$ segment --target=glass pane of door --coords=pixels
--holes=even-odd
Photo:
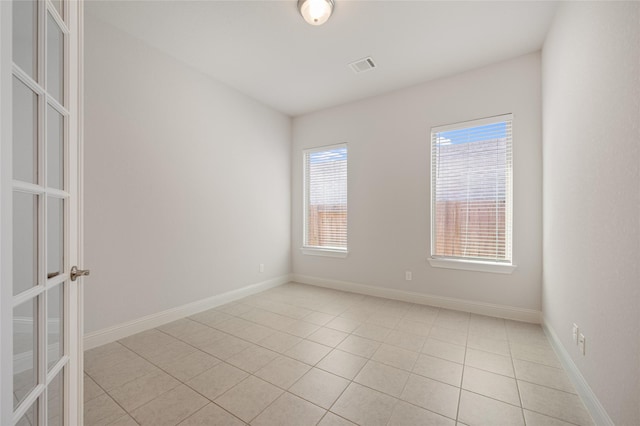
[[[49,105],[47,109],[47,135],[46,139],[47,149],[47,186],[58,189],[63,189],[64,145],[64,133],[64,116]]]
[[[47,426],[63,426],[63,411],[64,413],[63,401],[64,369],[62,369],[56,376],[48,386],[47,409]]]
[[[63,272],[64,248],[64,203],[62,199],[51,197],[47,197],[47,204],[47,278],[52,278],[59,275]]]
[[[38,199],[37,195],[16,191],[13,195],[13,294],[16,295],[37,285],[38,259],[38,248],[37,239],[38,225],[37,217]]]
[[[13,315],[13,382],[14,408],[18,406],[37,384],[37,311],[37,297],[14,308]]]
[[[37,95],[27,86],[17,78],[13,77],[13,178],[24,182],[33,183],[37,183]]]
[[[60,284],[47,291],[47,349],[48,369],[51,369],[62,357],[64,353],[63,337],[64,305],[64,284]]]
[[[37,67],[37,5],[35,0],[18,0],[13,2],[12,43],[13,61],[26,73],[36,81]]]
[[[47,60],[47,92],[55,98],[58,102],[63,103],[62,95],[63,93],[63,74],[64,70],[63,66],[64,62],[63,51],[63,33],[54,19],[51,14],[47,14]]]
[[[36,401],[17,423],[16,426],[33,426],[38,424],[38,401]]]

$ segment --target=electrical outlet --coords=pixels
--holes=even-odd
[[[582,355],[586,355],[586,339],[584,335],[585,334],[580,333],[579,336],[579,348]]]
[[[405,280],[410,281],[412,280],[412,272],[410,271],[405,271]]]
[[[573,340],[576,345],[578,345],[578,341],[579,329],[578,325],[574,323],[573,326]]]
[[[259,272],[262,273],[264,272],[264,264],[259,264]]]

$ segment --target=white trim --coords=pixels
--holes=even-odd
[[[76,174],[77,178],[77,218],[76,222],[77,230],[77,264],[84,268],[88,267],[84,263],[84,2],[75,2],[76,34],[76,49],[77,61],[74,65],[74,70],[77,74],[77,100],[76,123],[75,129],[77,140],[76,146],[77,166]],[[69,398],[75,401],[75,411],[70,407],[66,414],[70,421],[80,425],[84,424],[84,358],[83,354],[84,350],[83,342],[84,328],[84,278],[81,278],[77,286],[71,289],[68,301],[77,305],[74,314],[75,327],[69,334],[74,333],[73,339],[70,335],[67,341],[73,340],[76,346],[70,349],[70,365],[75,365],[74,374],[70,374]],[[71,22],[71,14],[68,6],[63,11]],[[69,128],[72,122],[69,120]]]
[[[543,329],[568,376],[581,399],[596,425],[605,426],[614,426],[614,423],[581,373],[579,369],[573,361],[556,334],[543,315],[542,320]]]
[[[278,286],[287,283],[290,279],[289,275],[284,275],[275,278],[254,284],[248,285],[244,287],[221,294],[163,311],[127,322],[89,333],[84,335],[84,349],[88,350],[161,325],[243,298]]]
[[[340,143],[334,144],[312,147],[303,149],[303,154],[309,153],[313,153],[326,151],[339,148],[348,148],[348,146],[347,142],[344,142]]]
[[[329,257],[341,258],[345,258],[349,255],[347,250],[332,249],[324,248],[307,247],[303,247],[300,249],[303,255],[311,255]]]
[[[296,274],[291,274],[291,281],[328,288],[361,294],[398,300],[413,303],[439,307],[489,316],[533,323],[541,323],[541,312],[536,310],[508,306],[433,295],[373,286],[357,283]]]
[[[13,190],[16,190],[22,192],[36,195],[45,194],[46,192],[45,188],[37,184],[30,183],[13,180]]]
[[[0,424],[5,425],[13,424],[13,382],[12,378],[13,360],[12,316],[13,312],[12,259],[12,138],[12,2],[0,1],[0,344]]]
[[[475,127],[480,126],[497,123],[505,121],[513,120],[513,115],[514,114],[510,113],[489,117],[465,121],[463,122],[453,123],[437,126],[431,128],[431,133],[438,132],[442,132],[450,130],[457,130],[463,128]]]
[[[13,303],[13,308],[33,300],[36,297],[41,294],[45,291],[46,287],[42,285],[37,285],[14,296],[12,303]]]
[[[68,239],[69,254],[65,269],[78,265],[82,269],[87,268],[82,262],[81,250],[82,238],[80,227],[82,219],[81,203],[83,197],[81,184],[83,163],[80,153],[83,134],[83,36],[82,31],[84,11],[82,2],[64,0],[63,13],[69,32],[65,46],[66,64],[67,68],[65,75],[67,87],[65,102],[70,112],[66,121],[66,139],[65,152],[69,167],[65,167],[65,188],[71,196],[70,202],[66,203],[69,230],[66,234]],[[64,407],[64,416],[70,424],[83,424],[83,353],[82,349],[83,327],[82,307],[83,301],[82,291],[83,279],[73,282],[67,281],[65,296],[67,302],[65,312],[65,354],[68,354],[69,360],[64,370],[64,397],[67,402]]]
[[[12,362],[13,350],[12,327],[13,298],[12,277],[12,135],[12,29],[12,2],[0,1],[0,344],[0,424],[13,424],[13,397]]]
[[[488,262],[465,260],[432,258],[430,257],[426,259],[432,267],[441,268],[473,271],[506,274],[510,274],[515,270],[517,266],[512,264],[499,263],[495,262]]]

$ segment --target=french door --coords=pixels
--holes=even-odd
[[[82,3],[74,0],[15,0],[0,2],[1,81],[2,111],[0,126],[2,137],[2,217],[1,284],[2,307],[1,359],[2,397],[1,425],[81,425],[82,361],[81,288],[71,269],[80,261],[79,168],[80,113],[81,101],[79,48]]]

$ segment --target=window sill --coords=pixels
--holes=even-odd
[[[301,252],[306,255],[311,255],[328,257],[341,258],[346,258],[348,254],[348,250],[329,249],[305,247],[301,248]]]
[[[439,259],[429,258],[427,259],[432,267],[441,268],[472,271],[493,273],[510,274],[516,269],[517,265],[491,262],[474,261],[468,260],[446,259]]]

